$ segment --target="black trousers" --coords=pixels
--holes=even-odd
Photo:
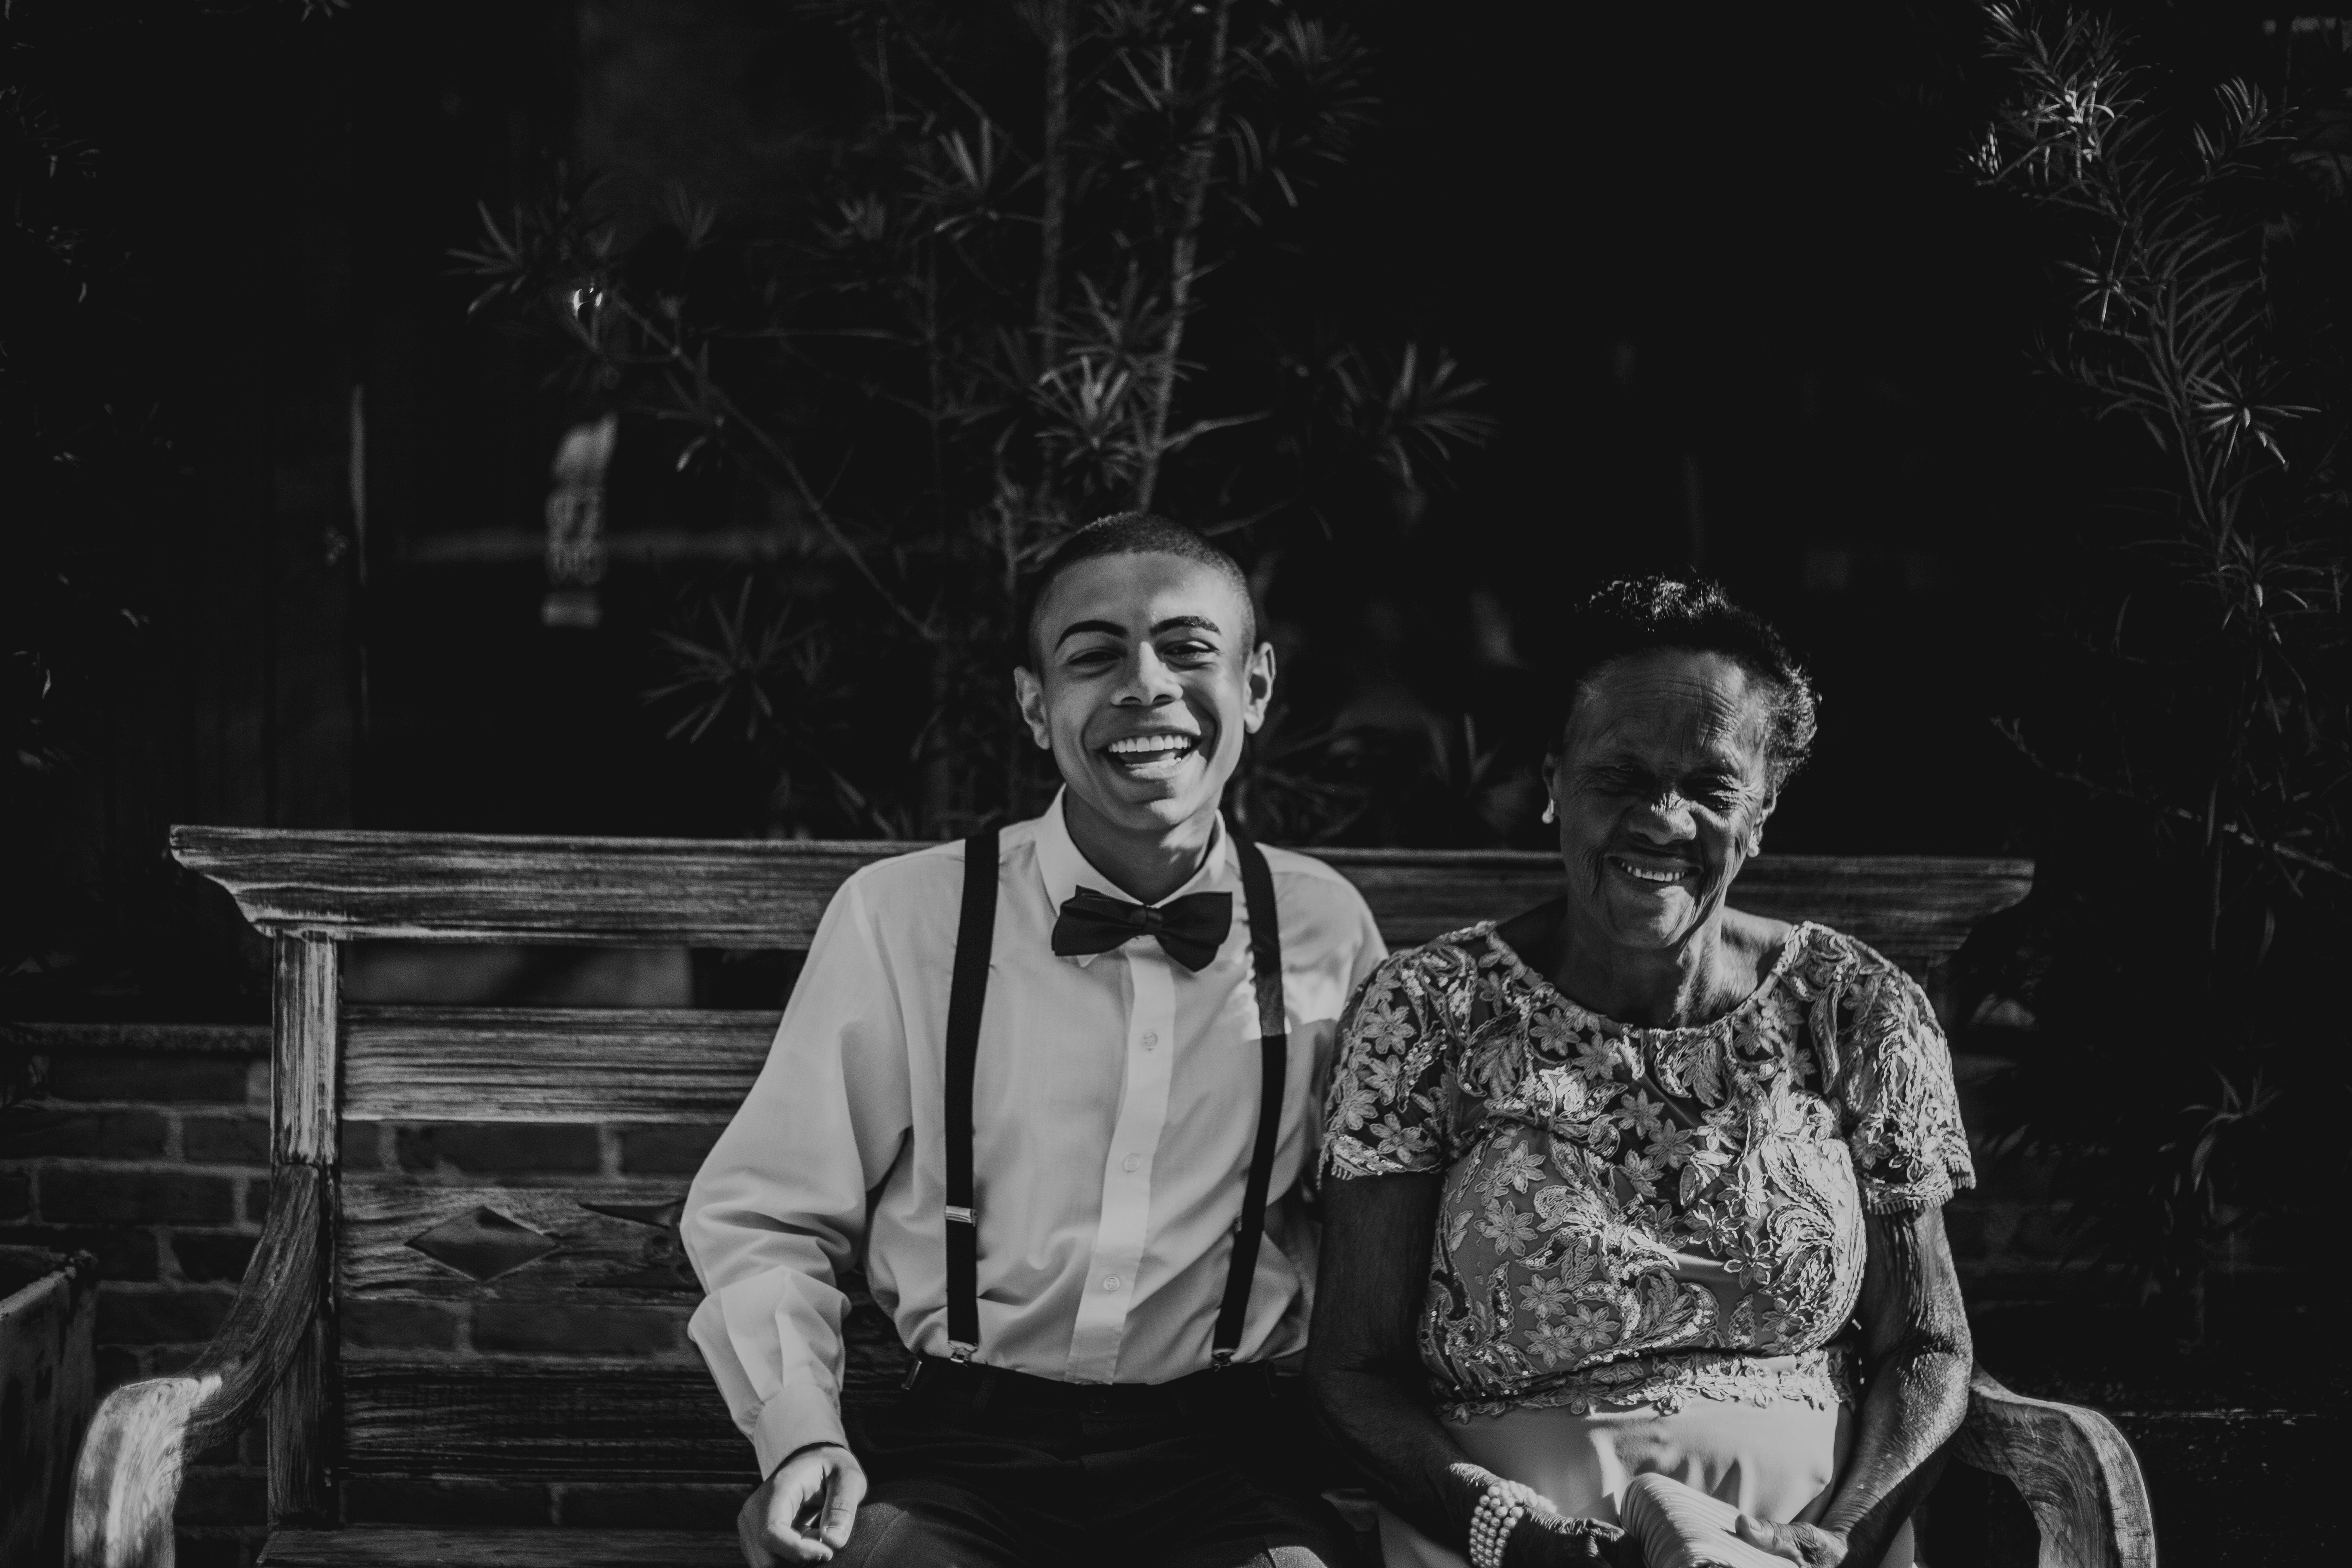
[[[1263,1368],[1240,1367],[1158,1385],[1075,1386],[991,1369],[928,1361],[917,1385],[888,1409],[851,1421],[851,1440],[871,1482],[850,1542],[836,1563],[860,1568],[1041,1568],[1104,1563],[1173,1568],[1355,1568],[1364,1563],[1356,1538],[1308,1484],[1285,1410]]]

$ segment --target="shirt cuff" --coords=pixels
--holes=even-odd
[[[803,1384],[783,1387],[760,1408],[751,1435],[762,1479],[766,1478],[794,1451],[816,1443],[832,1443],[847,1447],[836,1400],[814,1385]]]

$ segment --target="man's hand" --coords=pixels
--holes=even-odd
[[[1847,1543],[1842,1536],[1811,1524],[1762,1521],[1742,1512],[1736,1523],[1736,1533],[1743,1541],[1755,1547],[1789,1559],[1808,1568],[1837,1568],[1847,1554]]]
[[[845,1447],[827,1444],[796,1454],[750,1496],[738,1517],[739,1540],[749,1568],[775,1568],[776,1564],[826,1563],[849,1541],[857,1508],[868,1486],[857,1459]]]

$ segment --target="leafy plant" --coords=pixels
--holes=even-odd
[[[662,642],[673,673],[652,688],[685,740],[719,736],[721,714],[788,777],[769,796],[769,830],[943,833],[1040,803],[1045,782],[1006,700],[1003,671],[1024,584],[1066,530],[1107,510],[1155,507],[1231,534],[1276,571],[1288,531],[1343,533],[1374,518],[1410,527],[1435,475],[1488,434],[1475,380],[1442,351],[1416,342],[1367,344],[1313,307],[1312,268],[1297,256],[1296,213],[1344,162],[1373,112],[1365,50],[1343,25],[1264,0],[1037,0],[1004,15],[908,0],[840,0],[814,7],[864,80],[856,111],[824,140],[814,187],[782,233],[753,234],[679,194],[654,231],[629,246],[589,184],[575,183],[484,223],[459,263],[481,282],[477,306],[533,325],[558,349],[557,384],[667,433],[678,471],[740,475],[793,542],[756,593],[735,584],[736,619],[693,603]],[[1284,751],[1285,828],[1311,838],[1344,826],[1352,811],[1327,737]],[[819,698],[783,639],[829,659],[827,684],[857,715],[818,746],[782,739]],[[761,596],[777,605],[774,637],[741,623],[742,606]]]
[[[2030,205],[2057,248],[2068,298],[2043,360],[2093,415],[2138,437],[2104,452],[2113,531],[2063,609],[2072,631],[2040,713],[2003,721],[2004,732],[2049,780],[2074,795],[2056,898],[2074,906],[2058,921],[2061,958],[2039,1001],[2049,1042],[2019,1135],[2066,1153],[2085,1244],[2179,1306],[2196,1332],[2212,1251],[2232,1228],[2294,1208],[2343,1173],[2343,1140],[2317,1138],[2315,1095],[2341,1092],[2340,1024],[2328,979],[2352,882],[2346,852],[2346,783],[2352,778],[2352,687],[2347,678],[2347,481],[2339,464],[2348,410],[2342,356],[2345,163],[2325,138],[2326,100],[2294,108],[2244,79],[2199,93],[2145,69],[2113,23],[2072,10],[1996,4],[1983,11],[2005,93],[1973,159],[1979,178]]]

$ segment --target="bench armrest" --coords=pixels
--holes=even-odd
[[[131,1384],[108,1395],[92,1418],[77,1466],[68,1541],[68,1568],[157,1568],[173,1561],[173,1521],[184,1459],[238,1433],[254,1420],[317,1316],[323,1281],[327,1173],[316,1165],[287,1163],[274,1172],[266,1226],[226,1322],[194,1363],[178,1375]]]
[[[2041,1539],[2040,1568],[2155,1568],[2155,1534],[2147,1488],[2133,1450],[2111,1420],[2095,1411],[2017,1394],[1979,1368],[1972,1373],[1969,1412],[1952,1451],[1963,1463],[2009,1479],[2034,1515]]]

